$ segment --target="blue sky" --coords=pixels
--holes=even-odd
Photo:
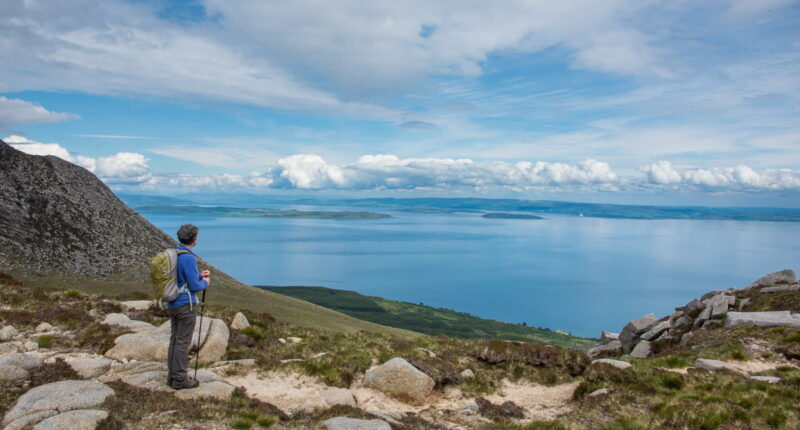
[[[491,3],[474,1],[279,1],[211,0],[174,2],[158,0],[67,0],[58,2],[6,0],[0,6],[0,137],[27,153],[57,155],[89,169],[116,190],[149,193],[208,191],[332,195],[469,195],[646,203],[799,206],[800,192],[800,5],[784,0],[673,1],[508,1]]]

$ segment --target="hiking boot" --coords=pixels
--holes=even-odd
[[[187,376],[185,380],[181,381],[173,380],[170,386],[174,389],[178,390],[183,389],[188,389],[195,388],[199,386],[199,381]]]

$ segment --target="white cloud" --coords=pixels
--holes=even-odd
[[[314,155],[295,155],[280,160],[272,173],[276,180],[273,186],[307,189],[333,188],[352,189],[395,189],[473,187],[514,187],[518,188],[576,186],[590,185],[594,186],[615,185],[620,178],[608,164],[589,159],[573,165],[561,163],[529,162],[525,161],[514,163],[496,161],[478,162],[468,159],[411,158],[401,159],[393,155],[366,155],[359,158],[355,163],[338,166],[329,164],[321,157]]]
[[[141,154],[135,153],[123,152],[107,157],[96,158],[96,166],[93,172],[104,181],[108,183],[140,183],[149,180],[152,176],[145,157]]]
[[[57,122],[78,118],[78,116],[70,113],[60,113],[50,111],[39,105],[24,100],[4,97],[0,95],[0,130],[5,130],[13,126],[17,126],[29,124]]]
[[[103,181],[110,184],[141,184],[151,179],[153,175],[148,165],[148,161],[143,155],[136,153],[121,152],[112,156],[95,158],[72,154],[64,147],[56,143],[43,143],[30,140],[22,136],[12,135],[2,140],[16,149],[28,154],[41,156],[52,155],[82,167],[97,175]]]
[[[647,174],[647,179],[651,184],[662,185],[671,185],[692,186],[713,189],[752,190],[800,190],[800,170],[786,169],[764,169],[759,172],[746,165],[739,165],[734,167],[714,168],[691,168],[685,169],[681,172],[672,168],[671,163],[667,161],[661,161],[639,169]]]
[[[659,161],[641,169],[646,173],[649,181],[654,184],[661,184],[659,185],[680,183],[682,179],[681,175],[673,169],[671,163],[668,161]]]

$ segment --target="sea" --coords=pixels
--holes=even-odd
[[[186,215],[141,214],[172,237],[182,223],[192,223],[201,228],[196,253],[227,273],[251,285],[290,286],[319,286],[351,290],[367,295],[456,310],[491,319],[565,331],[577,336],[598,337],[601,330],[618,331],[630,320],[649,313],[660,317],[710,290],[746,286],[761,276],[785,268],[800,269],[800,223],[784,222],[683,220],[637,220],[548,215],[542,220],[487,219],[476,213],[426,214],[370,208],[290,206],[269,205],[281,209],[363,210],[391,214],[393,218],[351,221]]]

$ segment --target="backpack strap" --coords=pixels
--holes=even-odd
[[[179,291],[181,294],[185,292],[188,296],[189,300],[190,310],[193,310],[193,306],[192,293],[188,288],[188,284],[185,283],[181,286],[179,286]],[[176,250],[177,256],[181,255],[186,254],[196,255],[189,250],[178,249]],[[179,270],[179,258],[176,262],[176,270]],[[176,281],[177,279],[177,272],[176,274]]]

